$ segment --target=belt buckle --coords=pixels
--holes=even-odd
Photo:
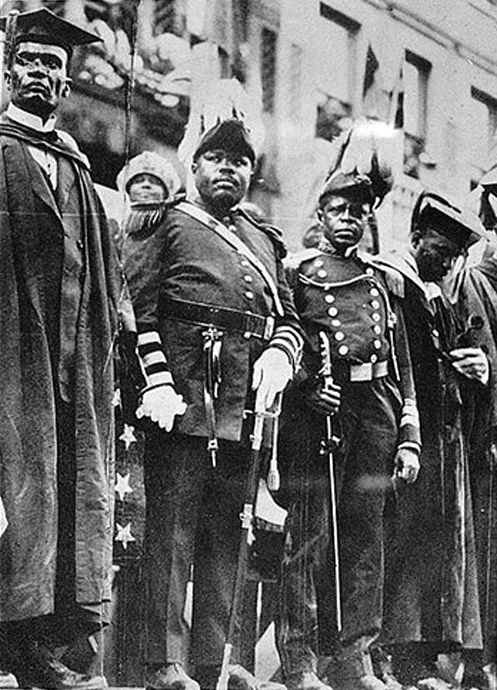
[[[354,364],[350,365],[350,381],[352,382],[371,381],[373,377],[373,363],[363,363],[361,364]]]

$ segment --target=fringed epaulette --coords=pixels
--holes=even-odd
[[[303,263],[314,259],[323,253],[321,250],[315,247],[309,247],[287,255],[284,262],[285,268],[290,271],[297,271]]]
[[[281,259],[285,258],[287,254],[287,248],[283,238],[281,230],[276,226],[262,222],[257,219],[249,212],[242,208],[238,208],[237,211],[242,217],[267,235],[272,242],[275,248],[278,257]]]
[[[152,235],[165,220],[170,209],[174,208],[175,205],[185,198],[183,194],[179,194],[158,204],[133,204],[125,220],[125,234],[134,236],[138,239],[144,239]]]
[[[367,261],[369,262],[383,274],[387,287],[390,293],[399,298],[404,298],[405,294],[405,278],[399,267],[394,266],[394,260],[390,261],[383,257],[375,256]]]

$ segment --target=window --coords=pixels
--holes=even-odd
[[[412,177],[419,178],[420,155],[424,152],[426,143],[428,114],[428,87],[431,64],[427,61],[411,52],[406,50],[405,61],[403,67],[403,117],[405,136],[404,163],[404,172]]]
[[[488,167],[489,156],[497,131],[497,99],[475,88],[472,88],[470,105],[471,109],[471,137],[469,142],[470,148],[470,161],[472,169],[471,172],[473,183],[477,182]]]
[[[277,34],[271,29],[264,27],[261,33],[261,74],[262,96],[262,102],[263,110],[270,113],[274,112],[276,89],[276,63],[277,41]]]
[[[320,6],[320,16],[316,32],[316,51],[319,55],[319,62],[316,66],[315,82],[319,96],[317,109],[316,136],[332,140],[346,127],[352,114],[352,107],[356,67],[356,37],[360,25],[322,2]]]

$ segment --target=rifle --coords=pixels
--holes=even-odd
[[[321,447],[321,455],[327,455],[328,459],[330,494],[330,502],[334,561],[335,591],[335,608],[337,629],[339,633],[342,629],[341,589],[340,584],[340,564],[338,522],[338,504],[336,491],[335,474],[335,466],[333,453],[339,442],[339,438],[334,434],[332,415],[327,415],[326,420],[326,438]],[[332,370],[331,347],[329,339],[327,335],[324,331],[320,331],[319,336],[321,348],[321,357],[322,365],[320,371],[320,375],[322,376],[325,388],[330,388],[333,384]]]

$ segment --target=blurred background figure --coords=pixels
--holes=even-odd
[[[121,239],[129,234],[149,229],[159,222],[163,212],[163,202],[175,196],[181,187],[181,180],[173,165],[160,155],[150,151],[144,151],[129,161],[119,174],[116,181],[118,189],[127,196],[129,203],[129,208],[125,216],[121,233]]]

